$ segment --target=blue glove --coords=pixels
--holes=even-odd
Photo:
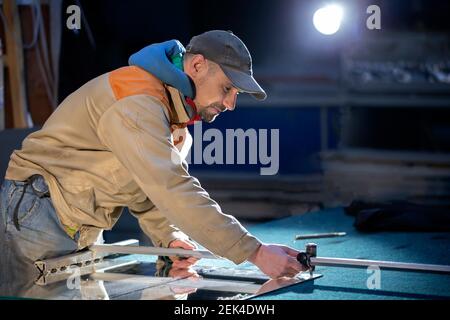
[[[129,59],[129,65],[134,65],[144,69],[165,83],[178,89],[183,95],[195,99],[195,86],[191,79],[181,70],[172,63],[171,58],[175,56],[179,56],[185,54],[185,47],[177,40],[171,40],[164,42],[150,45],[131,55]]]

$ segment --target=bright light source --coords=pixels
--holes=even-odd
[[[338,5],[328,5],[324,7],[317,10],[314,14],[313,19],[313,23],[316,29],[323,34],[328,35],[334,34],[338,31],[340,27],[343,14],[343,9]]]

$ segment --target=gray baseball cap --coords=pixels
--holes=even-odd
[[[257,99],[262,100],[266,99],[267,95],[265,92],[253,77],[252,60],[250,53],[244,43],[235,35],[230,31],[216,30],[212,30],[193,37],[186,47],[186,52],[193,54],[201,54],[207,59],[218,64],[236,88],[251,95]]]

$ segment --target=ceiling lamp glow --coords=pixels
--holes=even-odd
[[[328,5],[317,10],[314,14],[313,19],[313,23],[316,29],[323,34],[327,35],[331,35],[335,33],[339,30],[341,23],[343,15],[343,9],[338,5]]]

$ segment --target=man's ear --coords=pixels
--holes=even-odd
[[[189,74],[190,74],[192,78],[196,78],[201,77],[207,74],[208,70],[208,65],[207,61],[202,54],[196,54],[189,58],[188,65]]]

